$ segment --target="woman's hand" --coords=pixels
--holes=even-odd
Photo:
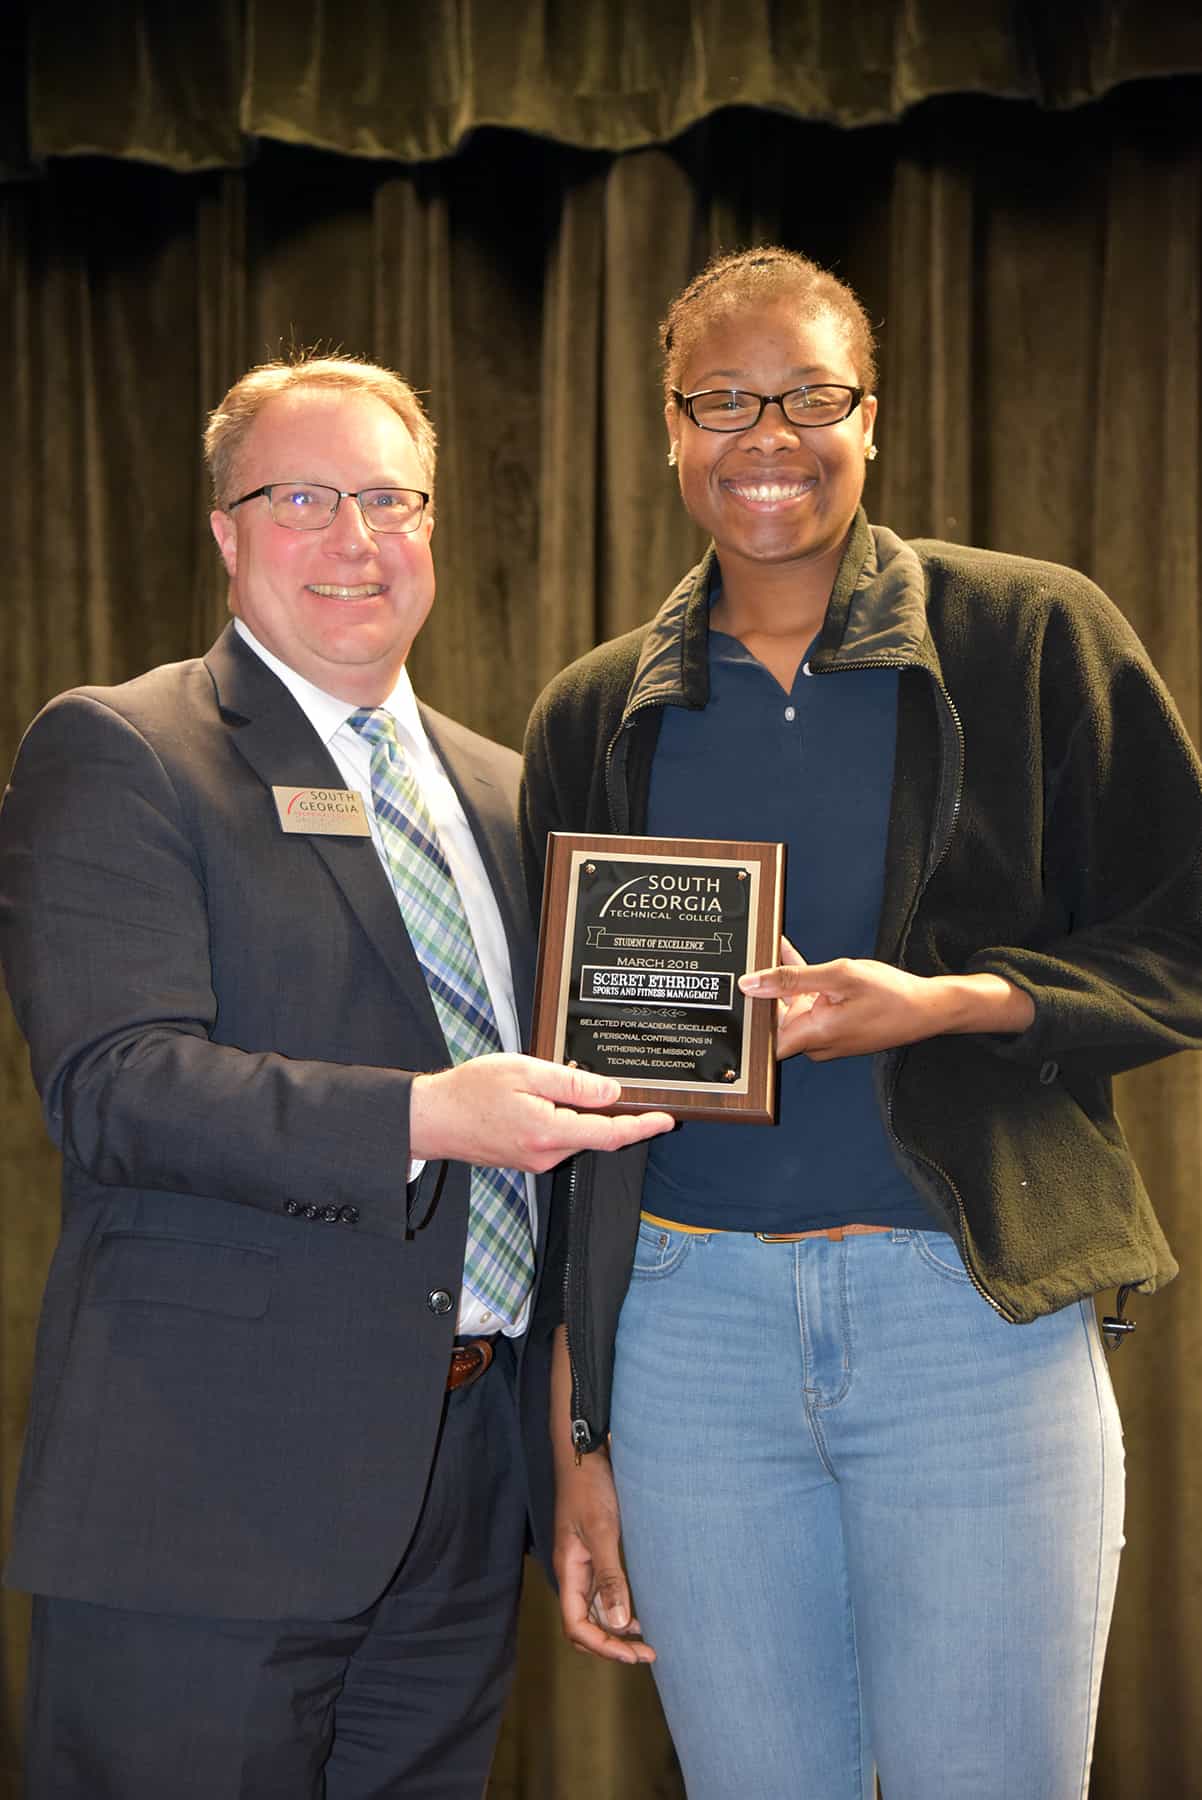
[[[620,1514],[608,1453],[602,1448],[578,1460],[571,1439],[572,1378],[565,1329],[560,1325],[554,1340],[551,1377],[551,1435],[555,1461],[556,1509],[553,1555],[564,1634],[575,1648],[610,1660],[633,1664],[655,1661],[655,1650],[641,1641],[640,1626],[634,1614],[620,1552]]]
[[[874,960],[843,958],[819,965],[807,965],[787,939],[782,939],[782,963],[775,968],[754,972],[740,979],[740,988],[749,995],[778,999],[777,1055],[782,1058],[800,1053],[818,1061],[882,1051],[946,1033],[1022,1033],[1033,1022],[1036,1008],[1028,995],[1001,977],[990,973],[921,977]]]
[[[633,1614],[628,1583],[621,1563],[619,1509],[608,1455],[601,1449],[583,1459],[579,1467],[558,1471],[554,1561],[559,1588],[561,1619],[565,1635],[575,1648],[611,1660],[632,1664],[654,1662],[656,1652],[641,1640],[640,1626]]]

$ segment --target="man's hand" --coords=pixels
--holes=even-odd
[[[816,1062],[881,1051],[945,1033],[1019,1033],[1034,1021],[1035,1007],[1029,995],[994,973],[922,977],[870,959],[844,959],[808,966],[788,941],[782,938],[782,965],[743,976],[739,984],[744,993],[780,1001],[776,1053],[783,1058],[800,1052]]]
[[[600,1657],[632,1665],[655,1661],[655,1651],[641,1640],[639,1621],[633,1615],[629,1588],[620,1558],[620,1519],[610,1462],[603,1449],[584,1458],[579,1467],[558,1466],[554,1562],[559,1588],[561,1618],[565,1636],[575,1648]]]
[[[417,1075],[412,1083],[410,1101],[410,1155],[415,1159],[450,1159],[488,1167],[507,1167],[540,1174],[578,1150],[616,1150],[674,1128],[672,1116],[659,1112],[608,1118],[581,1109],[611,1105],[619,1099],[620,1087],[616,1080],[517,1054],[491,1054],[438,1073]]]

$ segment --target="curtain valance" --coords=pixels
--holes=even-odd
[[[0,179],[34,175],[48,158],[86,154],[136,159],[186,173],[247,163],[261,137],[404,163],[452,154],[476,127],[499,124],[586,148],[616,151],[668,141],[713,112],[729,106],[754,107],[848,127],[891,121],[924,99],[955,92],[1028,99],[1058,109],[1092,99],[1129,80],[1202,71],[1202,9],[1171,0],[895,0],[599,0],[360,0],[348,11],[327,0],[210,0],[202,7],[162,6],[158,0],[111,0],[87,7],[33,0],[24,23],[0,26]]]

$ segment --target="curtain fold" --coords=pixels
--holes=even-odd
[[[253,71],[244,34],[242,0],[208,0],[204,7],[162,7],[149,0],[109,0],[104,6],[84,6],[73,0],[51,5],[30,0],[26,39],[29,161],[39,163],[48,156],[91,154],[118,156],[183,172],[235,166],[246,160],[240,114]]]
[[[582,147],[614,151],[666,142],[721,109],[741,105],[850,127],[895,120],[922,101],[956,92],[1031,99],[1055,109],[1097,98],[1123,82],[1202,71],[1202,15],[1171,0],[1078,0],[1051,8],[1042,0],[749,0],[739,7],[713,0],[543,0],[540,5],[448,0],[435,7],[361,0],[350,16],[327,0],[214,0],[203,8],[165,8],[147,0],[110,0],[101,8],[32,0],[25,39],[12,23],[8,74],[0,73],[0,99],[11,99],[0,133],[0,180],[24,174],[56,157],[101,153],[191,172],[245,164],[262,138],[336,151],[349,156],[417,162],[445,157],[482,126],[506,126]]]
[[[24,724],[52,693],[80,681],[110,681],[206,647],[225,611],[198,442],[205,413],[246,366],[291,342],[332,342],[397,365],[425,390],[442,443],[434,541],[439,595],[412,662],[424,699],[515,745],[533,697],[567,659],[649,615],[697,551],[666,457],[654,331],[670,297],[710,250],[775,237],[831,262],[859,288],[882,332],[880,459],[869,472],[869,513],[907,535],[934,534],[1071,562],[1101,581],[1143,636],[1196,735],[1202,727],[1201,469],[1202,135],[1194,81],[1121,91],[1078,113],[993,101],[932,103],[892,127],[855,132],[737,108],[716,113],[671,145],[612,155],[503,131],[478,131],[457,157],[410,169],[266,143],[249,168],[195,176],[91,157],[53,164],[44,180],[0,186],[0,354],[12,375],[0,459],[0,512],[9,553],[0,761],[7,768]],[[1198,1517],[1202,1493],[1202,1390],[1198,1389],[1202,1058],[1192,1055],[1123,1078],[1120,1110],[1184,1273],[1164,1295],[1133,1304],[1140,1330],[1113,1361],[1129,1446],[1129,1537],[1102,1703],[1093,1799],[1194,1792],[1202,1698]],[[645,1673],[599,1667],[564,1650],[541,1578],[532,1573],[522,1630],[522,1663],[492,1785],[496,1800],[680,1800],[680,1782]],[[57,1230],[57,1173],[7,1008],[0,1032],[5,1237],[0,1268],[0,1454],[7,1520],[25,1407],[36,1305]],[[25,1602],[6,1597],[7,1700],[0,1793],[15,1793]]]

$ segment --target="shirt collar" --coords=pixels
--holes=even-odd
[[[327,747],[356,708],[319,688],[266,649],[240,617],[234,617],[234,628],[249,647],[276,675],[296,700],[321,740]],[[401,735],[415,745],[422,745],[425,735],[421,724],[416,697],[407,668],[402,666],[397,682],[380,706],[393,717]]]

